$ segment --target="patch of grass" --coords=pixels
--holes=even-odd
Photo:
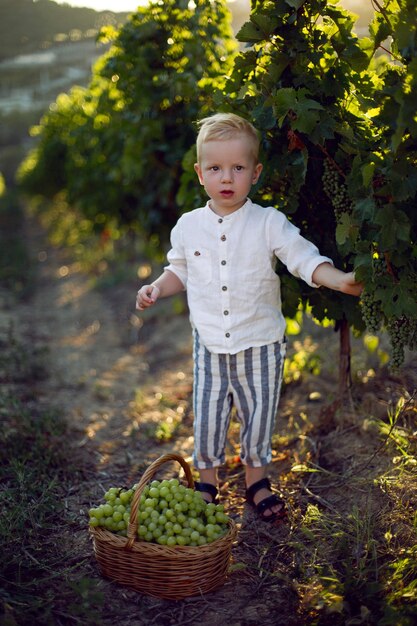
[[[295,563],[295,577],[306,623],[316,626],[368,625],[373,626],[412,626],[417,620],[417,488],[415,479],[417,462],[417,444],[415,436],[415,397],[402,398],[388,411],[386,419],[374,419],[379,435],[362,463],[353,458],[345,464],[343,472],[328,471],[317,462],[306,459],[294,467],[296,472],[306,476],[306,483],[301,483],[308,495],[317,502],[308,502],[292,541]]]
[[[17,338],[13,322],[0,335],[0,382],[12,383],[31,382],[43,380],[48,377],[47,361],[48,351],[46,346],[38,346],[29,341],[23,342]]]
[[[101,597],[94,583],[78,573],[82,559],[74,563],[73,545],[63,539],[63,531],[78,524],[69,514],[66,505],[68,494],[73,486],[82,484],[85,465],[72,442],[77,441],[67,422],[56,412],[39,409],[35,397],[18,384],[30,383],[46,376],[47,372],[44,349],[26,349],[11,329],[6,338],[1,339],[0,380],[9,386],[0,389],[0,508],[0,549],[2,557],[0,561],[0,623],[23,626],[41,624],[46,626],[61,623],[59,615],[70,608],[74,616],[83,607],[82,623],[91,626],[100,624],[98,610],[101,606]]]

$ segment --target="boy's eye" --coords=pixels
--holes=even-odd
[[[238,171],[242,171],[244,169],[243,166],[239,165],[238,165],[234,168]]]
[[[212,166],[210,169],[213,171],[218,171],[219,169],[219,167],[217,166]]]

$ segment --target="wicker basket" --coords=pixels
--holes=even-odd
[[[137,534],[139,501],[144,488],[159,468],[168,461],[178,461],[184,470],[189,487],[194,488],[194,483],[190,469],[186,461],[178,454],[165,454],[152,463],[144,473],[135,491],[132,501],[130,519],[126,537],[119,536],[101,527],[90,528],[93,541],[95,555],[102,575],[135,590],[154,597],[177,600],[190,596],[203,594],[213,590],[224,583],[229,571],[232,544],[237,534],[236,524],[229,519],[229,530],[224,536],[211,543],[200,546],[167,546],[138,540]]]

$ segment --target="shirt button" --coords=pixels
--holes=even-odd
[[[226,309],[224,312],[224,315],[228,315],[229,313],[228,309],[227,311]]]
[[[225,332],[225,337],[228,338],[230,337],[230,333],[228,331],[226,334]]]
[[[222,291],[227,291],[227,286],[222,286]]]
[[[223,221],[222,217],[221,219],[220,217],[218,220],[218,223],[222,223]]]
[[[226,236],[224,235],[221,236],[221,241],[226,241]]]
[[[221,263],[221,265],[224,265],[222,266],[226,265],[226,261],[224,260],[222,260]]]

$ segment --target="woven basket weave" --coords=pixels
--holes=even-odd
[[[231,550],[237,531],[235,523],[230,519],[228,532],[222,537],[209,544],[198,546],[166,546],[139,540],[137,535],[139,502],[143,490],[159,468],[168,461],[177,461],[183,467],[189,487],[194,488],[194,483],[190,468],[185,460],[177,454],[165,454],[152,463],[144,473],[135,491],[132,499],[130,519],[126,537],[119,536],[101,527],[90,528],[96,558],[102,575],[137,591],[155,597],[177,600],[190,596],[203,594],[213,590],[224,583],[228,574],[231,558]]]

